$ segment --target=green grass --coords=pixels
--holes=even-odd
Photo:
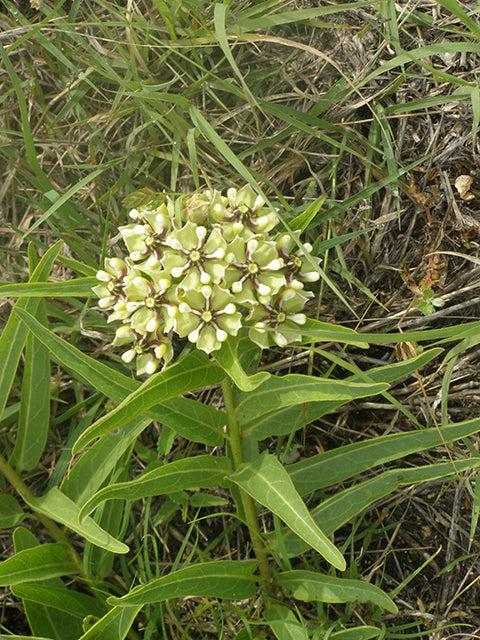
[[[453,226],[450,196],[442,183],[474,171],[480,108],[477,68],[480,51],[478,9],[453,0],[398,2],[391,0],[316,3],[269,0],[255,2],[59,0],[35,3],[4,0],[0,12],[0,130],[1,202],[0,317],[2,321],[0,389],[2,451],[31,492],[39,497],[62,482],[67,495],[81,506],[106,483],[116,485],[164,463],[209,453],[220,443],[216,421],[223,402],[215,387],[195,394],[214,412],[195,423],[185,400],[182,427],[171,403],[171,424],[160,428],[150,405],[148,415],[122,413],[123,401],[139,385],[109,344],[114,333],[88,293],[92,277],[106,255],[115,254],[117,227],[127,221],[126,196],[144,188],[176,194],[248,183],[282,208],[282,222],[290,229],[300,225],[323,263],[311,316],[362,330],[373,345],[367,353],[353,345],[321,344],[265,354],[259,365],[268,370],[381,382],[369,369],[396,362],[391,345],[401,338],[374,336],[377,329],[394,334],[406,319],[405,331],[433,329],[438,333],[403,337],[437,342],[447,350],[425,368],[349,411],[305,405],[315,421],[288,406],[280,415],[261,417],[267,447],[285,462],[360,440],[474,418],[476,409],[455,366],[464,367],[465,381],[474,380],[476,329],[463,334],[455,326],[474,319],[460,288],[475,281],[461,255],[476,251],[474,218],[479,205],[456,199],[465,227]],[[480,624],[472,588],[455,601],[455,571],[443,574],[434,561],[435,543],[443,544],[442,561],[465,572],[479,557],[475,539],[480,497],[475,471],[454,473],[451,482],[435,484],[437,465],[476,455],[475,434],[461,440],[410,456],[406,462],[412,481],[405,487],[392,465],[365,469],[358,478],[363,506],[335,536],[335,543],[348,558],[348,578],[364,577],[399,598],[400,617],[357,604],[297,603],[269,609],[270,628],[277,638],[377,637],[372,629],[385,623],[385,638],[422,637],[449,623],[443,616],[449,602],[474,613],[455,617],[453,633],[469,633],[466,624]],[[250,543],[233,506],[239,495],[223,487],[192,494],[183,489],[161,498],[146,496],[139,502],[106,501],[95,513],[96,522],[131,547],[128,556],[117,555],[86,540],[68,532],[69,542],[84,562],[73,592],[96,597],[98,610],[108,596],[122,597],[132,588],[192,563],[243,558]],[[233,639],[268,637],[256,599],[228,602],[201,598],[152,603],[134,622],[113,620],[111,637]],[[448,525],[426,541],[427,559],[395,529],[413,534],[398,505],[417,503],[415,467],[438,495],[438,511],[447,514],[453,501],[465,535],[448,547]],[[400,276],[407,267],[418,282],[428,270],[428,253],[453,250],[436,293],[461,310],[429,320],[414,314],[414,297]],[[312,551],[292,560],[282,520],[261,511],[266,531],[274,531],[273,555],[278,569],[327,570],[327,565]],[[2,634],[28,634],[32,619],[38,636],[60,637],[45,611],[26,598],[22,613],[7,599]],[[69,505],[47,506],[22,523],[38,537],[17,530],[16,551],[66,537],[55,516]],[[128,423],[129,435],[108,435],[103,449],[78,460],[71,452],[75,442],[109,412]],[[11,531],[23,521],[22,509],[32,498],[11,478],[1,486],[7,514],[1,533],[5,558],[12,554]],[[348,503],[351,475],[334,489],[313,489],[306,502],[313,512],[322,498],[338,494]],[[36,259],[60,239],[62,248],[49,277],[49,252],[33,275]],[[110,637],[105,630],[90,636],[78,617],[70,624],[87,638]],[[459,507],[458,477],[466,478],[465,509]],[[343,636],[342,626],[362,625],[366,630]],[[235,382],[255,385],[239,366]],[[46,587],[65,588],[58,573]],[[11,316],[9,299],[24,293]],[[58,621],[68,626],[72,610]]]

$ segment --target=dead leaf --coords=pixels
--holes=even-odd
[[[41,6],[41,0],[30,0],[30,4],[31,8],[38,10],[40,10]]]
[[[461,199],[465,201],[470,201],[475,198],[474,194],[470,192],[471,187],[473,183],[473,178],[469,175],[459,175],[455,181],[455,187],[459,194]]]

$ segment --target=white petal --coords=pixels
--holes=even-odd
[[[195,231],[198,239],[200,242],[204,240],[207,234],[207,229],[203,226],[198,226]]]
[[[313,272],[309,272],[302,274],[303,279],[307,282],[315,282],[319,280],[320,276],[319,272],[314,271]]]
[[[258,242],[254,237],[247,242],[247,249],[250,254],[251,254],[257,249],[258,245]]]
[[[191,308],[187,303],[183,302],[181,302],[178,307],[179,311],[182,313],[189,313],[191,312]]]
[[[139,218],[139,214],[138,210],[134,208],[129,213],[129,217],[133,220],[135,220]]]
[[[167,245],[175,250],[182,250],[182,246],[180,242],[177,238],[170,237],[165,240],[165,242]]]
[[[272,335],[275,342],[278,346],[283,347],[287,346],[288,345],[288,341],[283,334],[280,333],[275,331]]]
[[[122,354],[121,359],[126,363],[130,363],[135,358],[136,354],[136,353],[135,349],[132,349],[128,350]]]
[[[109,282],[111,279],[112,281],[112,276],[105,271],[103,270],[99,270],[98,272],[97,270],[96,277],[97,279],[103,282]]]
[[[188,340],[193,343],[196,343],[199,337],[200,330],[197,328],[193,330],[188,334]]]
[[[154,373],[156,370],[158,366],[158,362],[156,359],[152,358],[146,365],[145,369],[146,373],[150,375]]]
[[[235,304],[231,303],[229,303],[224,307],[223,312],[228,315],[234,314],[236,312],[236,308]]]
[[[98,300],[98,306],[103,309],[112,306],[115,302],[116,298],[112,296],[108,297],[102,298]]]
[[[209,286],[206,285],[201,287],[201,292],[205,298],[210,298],[210,297],[212,294],[212,288]]]
[[[242,290],[243,289],[243,285],[242,281],[237,281],[233,283],[231,287],[233,293],[240,293]]]
[[[223,330],[221,329],[217,329],[216,332],[216,337],[219,342],[223,342],[228,339],[228,334]]]
[[[214,251],[211,255],[211,257],[219,259],[222,259],[225,255],[225,249],[221,247],[220,247]]]
[[[258,285],[256,287],[260,295],[264,296],[268,296],[271,292],[271,288],[266,285],[262,284],[263,283],[258,283]]]
[[[211,279],[210,275],[209,274],[205,272],[201,272],[200,276],[200,280],[202,284],[206,285],[210,283]]]
[[[171,275],[176,278],[181,277],[183,273],[183,267],[173,267],[171,270]]]
[[[273,270],[278,270],[284,267],[284,262],[282,258],[278,258],[273,260],[264,267],[264,269]]]
[[[305,324],[306,320],[306,315],[302,313],[296,313],[298,314],[294,314],[287,316],[288,320],[289,320],[297,324],[301,325]]]

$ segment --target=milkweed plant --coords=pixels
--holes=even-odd
[[[210,189],[174,197],[164,194],[134,194],[127,224],[118,228],[126,250],[105,260],[97,275],[64,282],[46,281],[63,245],[57,241],[39,260],[30,248],[31,276],[28,284],[0,285],[5,296],[34,296],[17,302],[0,340],[5,366],[0,388],[0,406],[5,406],[24,347],[24,377],[18,427],[4,443],[5,455],[0,455],[0,472],[24,501],[30,515],[8,494],[0,507],[10,509],[11,527],[34,515],[54,542],[41,543],[24,526],[16,527],[13,538],[16,553],[0,564],[0,585],[8,585],[23,602],[34,637],[60,637],[65,640],[137,640],[145,629],[145,638],[177,638],[178,622],[161,602],[197,597],[231,601],[221,618],[232,621],[217,636],[237,640],[264,638],[311,640],[383,637],[382,614],[396,614],[397,604],[376,584],[350,576],[359,574],[354,540],[338,532],[379,498],[387,496],[400,485],[440,479],[480,467],[480,457],[451,458],[421,467],[394,468],[371,477],[371,469],[420,450],[469,437],[480,429],[480,419],[433,428],[424,426],[399,402],[386,393],[389,385],[413,374],[440,354],[441,348],[414,348],[415,340],[454,340],[478,333],[478,323],[468,323],[455,333],[449,327],[409,334],[409,359],[387,363],[364,371],[320,343],[365,350],[371,342],[401,343],[405,333],[377,337],[306,316],[322,271],[316,250],[300,236],[321,207],[321,198],[292,215],[269,203],[249,186],[222,192]],[[309,425],[350,402],[382,393],[408,421],[416,421],[414,429],[361,440],[312,454],[295,444],[300,460],[289,460],[295,432]],[[39,465],[49,434],[49,354],[72,375],[96,393],[78,404],[94,402],[82,419],[72,427],[70,446],[62,454],[47,491],[37,498],[21,477]],[[89,356],[60,335],[65,325],[49,328],[44,296],[89,296],[94,280],[95,307],[106,313],[115,333],[107,359]],[[167,562],[161,564],[129,526],[129,516],[137,527],[138,510],[129,510],[131,501],[158,498],[167,539],[171,519],[221,503],[225,510],[208,514],[209,522],[228,523],[220,537],[191,539],[192,531],[206,525],[203,516],[191,524],[177,550],[162,541]],[[281,373],[271,355],[287,347],[305,348],[315,366],[306,373]],[[152,422],[160,429],[156,450],[150,451],[139,438]],[[187,622],[182,637],[197,637],[196,614]],[[136,473],[131,462],[134,450],[147,467]],[[202,620],[214,605],[208,600],[197,609]],[[331,361],[327,378],[317,374],[324,361]],[[88,265],[66,259],[82,273],[90,273]],[[82,547],[70,538],[69,531],[84,539]],[[128,562],[114,563],[116,556],[129,553]],[[340,576],[349,561],[350,577]],[[142,531],[149,532],[150,521],[146,516]]]

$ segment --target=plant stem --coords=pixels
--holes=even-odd
[[[251,496],[241,488],[239,488],[247,526],[248,526],[253,548],[258,563],[261,582],[265,593],[270,592],[270,572],[268,558],[261,534],[255,504]],[[237,469],[244,462],[242,448],[242,435],[235,414],[235,409],[231,385],[230,381],[226,380],[222,384],[223,396],[228,419],[228,433],[234,468]]]
[[[14,469],[8,463],[0,453],[0,473],[5,477],[25,502],[29,505],[34,496]],[[37,512],[36,517],[45,527],[55,541],[65,544],[69,547],[73,559],[82,575],[84,574],[82,560],[72,547],[66,535],[56,523],[52,521],[49,517]]]

